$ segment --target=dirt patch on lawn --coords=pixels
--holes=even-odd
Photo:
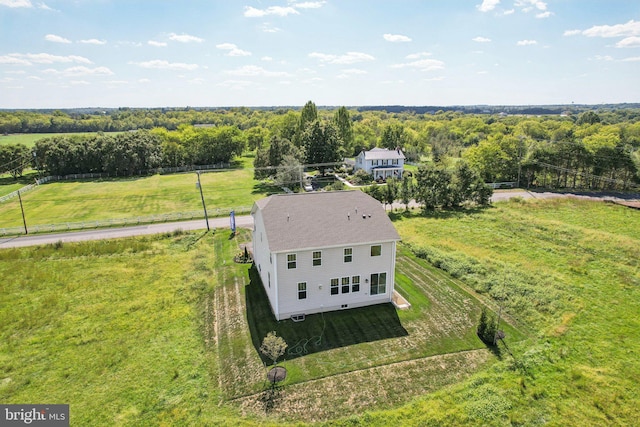
[[[345,417],[365,411],[401,405],[420,395],[434,391],[452,383],[456,383],[471,375],[490,359],[491,355],[487,349],[480,349],[417,359],[366,369],[360,370],[287,386],[286,384],[276,390],[267,389],[260,393],[232,401],[240,406],[243,415],[265,416],[272,421],[280,420],[314,422]]]

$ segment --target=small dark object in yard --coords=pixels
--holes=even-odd
[[[267,378],[271,384],[275,384],[275,383],[284,381],[286,378],[287,372],[286,368],[280,366],[276,366],[269,370],[267,374]]]

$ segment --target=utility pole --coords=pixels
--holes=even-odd
[[[18,191],[18,195],[21,209],[23,222],[25,231],[25,234],[28,234],[28,232],[24,210],[20,191]]]
[[[206,222],[207,230],[208,231],[210,231],[210,228],[208,218],[207,211],[203,194],[200,178],[200,171],[196,171],[198,180],[197,185],[198,188],[200,192],[203,208]]]

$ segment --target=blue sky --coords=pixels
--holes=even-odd
[[[249,0],[0,0],[0,108],[247,106],[302,105],[309,99],[320,105],[534,105],[547,104],[640,102],[640,0],[625,0]]]

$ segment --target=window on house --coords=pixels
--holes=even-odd
[[[375,245],[371,246],[371,256],[380,256],[381,254],[381,245]]]
[[[351,290],[353,291],[351,292],[359,292],[360,288],[360,276],[352,276],[351,280],[352,286]]]
[[[272,264],[272,254],[270,254],[270,264]]]
[[[350,278],[348,277],[342,277],[341,281],[342,285],[342,293],[349,293],[350,291]]]
[[[313,261],[313,266],[320,266],[322,263],[322,255],[321,251],[314,251],[312,255]]]
[[[346,263],[348,262],[352,262],[353,249],[351,248],[345,248],[344,251],[344,262]]]
[[[386,273],[373,273],[370,277],[370,295],[374,295],[383,294],[386,292]]]
[[[302,300],[307,298],[307,283],[305,282],[301,282],[299,283],[298,284],[298,299]]]
[[[287,263],[288,269],[295,269],[297,265],[297,258],[296,254],[288,254],[287,257]]]
[[[337,295],[339,292],[339,280],[336,278],[332,279],[331,278],[330,287],[330,294],[333,295]]]
[[[392,165],[398,165],[398,161],[397,159],[393,159],[392,161]]]

